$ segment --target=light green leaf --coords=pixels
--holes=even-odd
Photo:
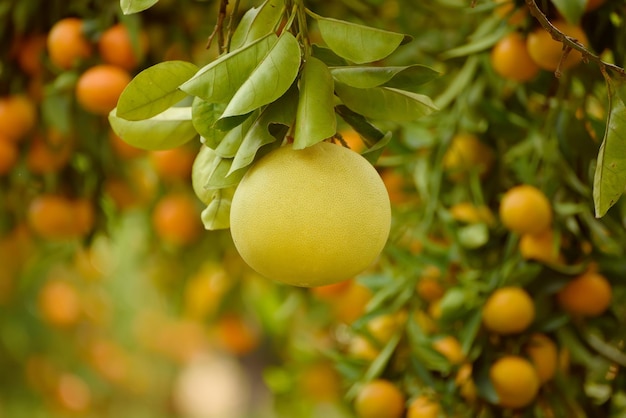
[[[206,202],[207,197],[211,195],[207,191],[236,186],[239,182],[247,170],[244,169],[233,172],[232,175],[228,175],[233,160],[229,158],[223,158],[218,156],[213,149],[203,146],[197,155],[192,170],[192,184],[195,192],[202,201]]]
[[[192,106],[192,122],[194,127],[204,140],[205,145],[211,148],[215,149],[226,134],[223,130],[217,129],[214,125],[223,111],[225,107],[223,104],[211,103],[205,101],[198,97],[195,97]]]
[[[334,79],[350,86],[360,88],[371,88],[381,86],[396,88],[404,90],[416,92],[416,88],[439,77],[439,72],[425,66],[419,65],[411,65],[413,66],[371,67],[349,66],[329,68]]]
[[[337,94],[345,105],[355,112],[369,118],[399,122],[404,122],[413,121],[422,117],[430,114],[437,110],[431,99],[426,96],[397,89],[382,87],[367,89],[360,89],[348,86],[342,83],[335,83],[335,89]]]
[[[241,19],[232,37],[230,45],[232,49],[237,49],[273,32],[280,21],[282,17],[284,9],[284,0],[266,0],[263,4],[258,7],[249,9]]]
[[[473,55],[491,48],[510,30],[508,26],[504,25],[499,26],[493,31],[483,37],[473,39],[468,43],[458,47],[453,48],[441,54],[440,59],[444,60],[454,58]]]
[[[191,95],[197,96],[210,103],[228,103],[242,85],[250,76],[257,66],[263,59],[272,46],[276,43],[277,35],[271,34],[250,44],[226,54],[202,68],[189,80],[180,86],[180,89]]]
[[[117,117],[115,108],[109,114],[109,122],[114,132],[129,144],[138,148],[149,150],[159,150],[170,149],[182,145],[198,135],[191,121],[191,107],[173,107],[151,118],[139,121],[130,121]]]
[[[177,88],[183,83],[190,79],[197,71],[198,67],[194,64],[182,61],[166,61],[148,68],[136,75],[133,80],[129,83],[120,96],[117,107],[117,117],[133,121],[147,119],[160,113],[185,98],[187,94]]]
[[[288,127],[293,124],[294,118],[296,117],[297,97],[297,90],[293,87],[285,95],[275,102],[267,106],[248,131],[234,158],[230,171],[233,172],[249,165],[253,162],[258,150],[265,145],[272,143],[278,138],[284,137]],[[280,127],[285,127],[281,131]]]
[[[285,32],[279,38],[259,64],[236,92],[228,104],[221,119],[246,114],[279,98],[287,91],[297,77],[299,70],[301,57],[299,43],[291,33]]]
[[[226,229],[230,227],[230,210],[232,202],[232,198],[234,193],[234,187],[232,188],[220,189],[213,192],[213,197],[201,214],[201,218],[206,230],[213,230]]]
[[[300,80],[300,94],[298,103],[294,137],[293,149],[301,149],[315,144],[333,136],[336,132],[336,119],[334,111],[334,83],[328,67],[321,61],[313,57],[309,57],[304,67]]]
[[[339,56],[357,64],[362,64],[380,60],[388,56],[402,44],[412,40],[409,36],[402,34],[378,29],[352,23],[345,21],[318,16],[314,15],[324,42]]]
[[[578,24],[580,20],[585,12],[585,8],[588,0],[551,0],[554,5],[558,11],[565,19],[567,21],[572,24]]]
[[[160,0],[120,0],[120,7],[124,15],[132,14],[146,10],[156,4]]]
[[[223,158],[233,158],[236,154],[248,131],[257,117],[253,112],[243,123],[228,131],[220,143],[218,147],[215,148],[216,154]]]
[[[393,136],[391,131],[387,131],[387,133],[370,148],[362,152],[362,156],[372,164],[375,164],[383,152],[385,147],[391,140]]]
[[[594,179],[593,194],[596,217],[602,217],[617,201],[623,193],[626,186],[626,105],[621,97],[626,96],[626,83],[623,79],[615,80],[606,75],[606,83],[609,95],[609,111],[605,135],[599,152]]]

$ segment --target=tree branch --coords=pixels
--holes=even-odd
[[[610,70],[616,73],[621,77],[626,78],[626,70],[623,68],[613,64],[605,62],[601,58],[590,51],[577,40],[571,37],[566,35],[558,29],[550,22],[542,11],[538,7],[535,0],[525,0],[530,12],[538,21],[545,30],[551,35],[553,39],[563,44],[564,52],[568,52],[575,49],[581,53],[585,62],[593,62],[600,66],[603,71]],[[557,78],[559,75],[559,69],[557,69]]]

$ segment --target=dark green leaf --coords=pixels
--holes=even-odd
[[[346,105],[336,105],[335,110],[342,118],[346,122],[360,134],[368,148],[372,147],[386,135],[373,125],[362,115],[350,110]]]
[[[587,0],[550,0],[554,5],[558,11],[569,23],[574,24],[578,24],[585,11]]]
[[[300,94],[298,103],[294,137],[294,149],[301,149],[315,144],[333,136],[336,132],[336,119],[334,111],[334,91],[333,80],[327,66],[322,61],[310,56],[304,66],[300,81]]]
[[[120,6],[122,11],[125,15],[132,14],[146,10],[156,4],[160,0],[120,0]]]
[[[388,56],[402,44],[412,40],[409,36],[403,34],[382,30],[335,19],[320,17],[322,16],[313,15],[317,21],[320,32],[323,39],[330,48],[339,56],[357,64],[362,64],[380,60]]]
[[[448,50],[439,57],[443,60],[477,54],[478,53],[491,48],[511,29],[506,25],[499,25],[496,30],[482,37],[471,40],[470,43]]]
[[[367,89],[360,89],[348,86],[342,83],[335,83],[335,89],[337,94],[345,105],[355,112],[370,118],[389,121],[404,122],[414,121],[422,117],[430,114],[437,110],[430,98],[426,96],[402,90],[384,87],[380,87]]]
[[[315,44],[312,44],[312,55],[320,60],[329,66],[342,66],[348,64],[346,60],[339,56],[335,53],[329,48]]]
[[[138,121],[130,121],[117,117],[116,112],[114,108],[109,115],[109,122],[114,132],[129,144],[141,149],[152,150],[157,150],[170,149],[182,145],[197,136],[197,132],[194,128],[191,120],[192,116],[191,107],[173,107],[149,119]]]
[[[213,126],[217,120],[218,120],[225,107],[223,104],[210,103],[205,101],[198,97],[196,97],[193,102],[192,109],[192,122],[194,127],[204,140],[205,145],[211,148],[215,149],[218,145],[225,135],[225,132]]]
[[[182,85],[180,89],[192,95],[200,97],[209,103],[228,103],[242,85],[249,77],[275,43],[277,39],[276,35],[271,34],[248,45],[223,55],[219,58],[199,70],[196,75]]]
[[[258,7],[249,9],[241,19],[232,37],[230,46],[233,50],[244,46],[273,32],[276,27],[281,20],[284,7],[284,1],[280,0],[267,0]]]
[[[624,96],[626,88],[626,82],[621,79],[615,80],[605,76],[609,97],[609,111],[605,135],[598,156],[593,188],[593,194],[596,217],[602,217],[617,201],[624,191],[626,184],[626,106],[620,95]]]
[[[366,150],[362,152],[363,157],[367,159],[371,164],[375,164],[383,152],[385,147],[391,140],[393,136],[391,131],[388,131],[384,136],[371,147]]]
[[[136,75],[123,91],[118,101],[117,116],[121,118],[133,121],[147,119],[160,113],[185,98],[187,94],[177,88],[188,80],[197,72],[198,68],[194,64],[182,61],[166,61],[150,67]]]
[[[367,67],[353,66],[335,67],[330,69],[332,75],[335,80],[356,88],[371,88],[381,86],[416,92],[416,88],[435,79],[439,76],[438,72],[428,67],[420,65],[413,65],[404,67],[397,66],[391,67]]]

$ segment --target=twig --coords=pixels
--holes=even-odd
[[[227,8],[228,4],[228,0],[221,0],[220,5],[217,22],[212,33],[210,34],[206,45],[206,49],[209,49],[215,36],[218,35],[218,44],[219,54],[223,53],[225,48],[224,44],[224,40],[223,25],[226,15]]]
[[[538,21],[545,30],[551,35],[553,39],[563,44],[564,46],[564,52],[572,49],[578,51],[582,54],[584,62],[592,61],[605,70],[612,70],[620,76],[626,78],[626,70],[623,68],[613,64],[605,62],[601,58],[590,51],[577,40],[571,37],[566,35],[557,28],[550,22],[542,11],[538,7],[535,0],[525,0],[530,12]]]

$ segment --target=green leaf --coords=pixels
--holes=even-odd
[[[369,148],[373,147],[377,142],[382,140],[386,135],[369,122],[364,116],[353,111],[344,105],[337,105],[335,108],[336,113],[338,114],[363,138],[366,145]]]
[[[621,98],[626,94],[626,82],[622,80],[613,80],[606,74],[606,83],[609,95],[609,111],[605,135],[598,156],[593,187],[593,195],[596,217],[602,217],[617,201],[624,191],[626,184],[626,105]]]
[[[335,83],[335,89],[337,94],[345,105],[355,112],[367,117],[375,119],[399,122],[409,122],[430,114],[438,110],[429,97],[407,91],[384,87],[379,87],[367,89],[360,89],[348,86],[342,83]]]
[[[551,0],[554,5],[558,11],[565,19],[567,21],[572,24],[578,24],[580,20],[585,12],[585,8],[588,0]]]
[[[162,112],[171,106],[179,102],[188,95],[177,88],[189,79],[197,72],[198,68],[195,64],[182,61],[166,61],[148,68],[136,75],[133,80],[129,83],[120,96],[117,107],[117,116],[132,121],[136,121],[150,118]]]
[[[139,121],[130,121],[117,117],[116,109],[112,110],[109,115],[109,122],[114,132],[129,144],[138,148],[149,150],[159,150],[170,149],[182,145],[197,136],[197,133],[193,126],[191,119],[191,107],[173,107],[151,118]]]
[[[313,15],[317,22],[322,37],[325,43],[339,56],[357,64],[362,64],[380,60],[388,56],[398,48],[401,44],[408,43],[411,39],[408,35],[377,29],[340,20],[322,17],[317,15]]]
[[[333,79],[327,66],[322,61],[310,56],[304,66],[300,81],[300,94],[298,103],[294,137],[293,149],[301,149],[315,144],[333,136],[336,132],[336,119],[334,111],[334,90]]]
[[[202,146],[196,158],[192,170],[192,183],[194,190],[201,200],[206,201],[208,191],[224,188],[236,186],[239,182],[247,170],[244,169],[233,172],[232,175],[228,175],[233,159],[219,157],[212,148]]]
[[[223,104],[211,103],[205,101],[198,97],[195,97],[192,106],[192,122],[195,129],[201,136],[208,147],[215,149],[226,134],[225,132],[213,126],[217,120],[218,120],[225,107]]]
[[[120,0],[120,7],[122,11],[125,15],[132,14],[146,10],[156,4],[160,0]]]
[[[258,65],[237,91],[228,104],[221,119],[246,114],[279,98],[288,90],[298,75],[301,60],[299,43],[290,32],[285,32],[278,39]]]
[[[267,0],[258,7],[249,9],[241,19],[232,37],[230,47],[236,49],[244,46],[273,32],[280,21],[282,17],[284,8],[284,1],[280,0]]]
[[[484,223],[476,223],[459,228],[458,233],[459,243],[465,248],[472,249],[476,249],[481,247],[485,245],[489,240],[489,230],[488,226]]]
[[[297,92],[295,88],[291,88],[289,92],[275,102],[267,106],[248,131],[234,158],[230,171],[232,172],[243,168],[252,163],[257,153],[260,148],[275,141],[279,137],[284,136],[286,129],[280,130],[278,135],[271,129],[281,126],[288,127],[292,124],[296,115],[296,108]]]
[[[417,87],[433,80],[439,76],[438,72],[428,67],[420,65],[411,65],[413,66],[373,67],[349,66],[329,68],[334,79],[349,86],[359,88],[371,88],[381,86],[390,87],[415,92]]]
[[[248,117],[243,123],[228,131],[218,146],[215,148],[216,154],[223,158],[233,158],[236,154],[248,131],[257,117],[254,114]]]
[[[446,51],[440,55],[440,59],[444,60],[454,58],[473,55],[491,48],[510,30],[508,26],[504,25],[499,26],[492,32],[483,37],[472,39],[469,43]]]
[[[320,60],[329,66],[341,66],[348,65],[347,61],[335,53],[329,48],[315,44],[312,44],[312,55]]]
[[[384,151],[384,147],[390,142],[393,136],[391,131],[388,131],[384,136],[371,147],[366,150],[362,152],[362,156],[368,160],[371,164],[375,164],[378,159]]]
[[[271,34],[250,44],[226,54],[202,68],[189,80],[180,86],[180,89],[191,95],[197,96],[211,103],[228,103],[235,94],[263,59],[272,46],[276,43],[277,38],[275,34]]]
[[[201,218],[206,230],[213,230],[226,229],[230,227],[230,210],[235,187],[230,187],[223,189],[219,189],[213,192],[212,198],[205,209],[201,214]]]

